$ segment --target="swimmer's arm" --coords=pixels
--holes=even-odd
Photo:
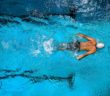
[[[91,41],[95,44],[96,44],[96,40],[90,37],[83,34],[78,34],[78,36],[80,36],[87,39],[87,40]]]
[[[85,54],[75,57],[79,60],[85,57],[86,56],[87,56],[96,52],[96,49],[95,49],[91,51],[90,51]]]

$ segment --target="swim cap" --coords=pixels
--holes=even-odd
[[[96,47],[99,48],[103,48],[104,47],[104,43],[97,43]]]

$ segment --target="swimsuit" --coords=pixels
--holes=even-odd
[[[80,42],[78,41],[73,42],[67,43],[67,48],[65,49],[72,51],[79,51],[80,49]]]

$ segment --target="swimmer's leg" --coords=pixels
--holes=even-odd
[[[55,49],[59,50],[63,50],[61,51],[66,50],[66,49],[61,46],[59,46]]]
[[[59,50],[63,50],[61,51],[66,50],[67,50],[67,44],[65,43],[60,44],[59,47],[58,45],[56,49]]]

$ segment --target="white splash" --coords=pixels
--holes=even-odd
[[[38,56],[39,53],[40,55],[40,50],[36,49],[38,50],[33,50],[32,52],[33,56]]]
[[[49,39],[51,40],[44,41],[43,44],[44,49],[47,53],[52,54],[53,49],[52,45],[53,41],[53,39]]]

